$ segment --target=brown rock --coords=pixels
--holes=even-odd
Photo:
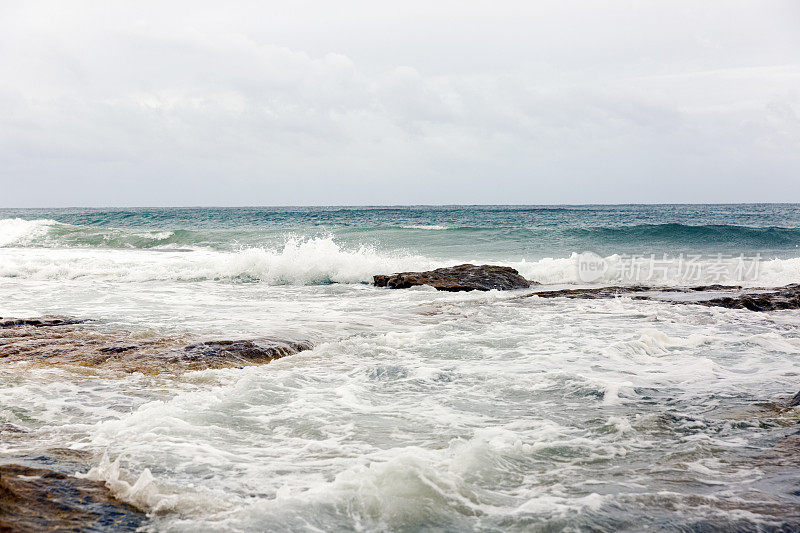
[[[0,317],[0,328],[17,327],[21,326],[40,327],[48,327],[79,324],[86,321],[70,317],[54,316],[43,316],[36,318],[21,319],[15,318],[4,318]]]
[[[501,266],[464,264],[458,266],[443,268],[422,272],[410,272],[396,273],[392,275],[374,275],[374,285],[378,287],[386,287],[394,289],[400,289],[420,285],[430,285],[439,290],[452,292],[477,290],[486,291],[494,289],[499,290],[506,290],[526,288],[530,287],[531,282],[522,277],[514,268]]]
[[[0,362],[23,362],[39,365],[69,365],[86,369],[107,369],[112,371],[153,373],[173,373],[191,370],[232,367],[253,364],[261,364],[312,348],[311,342],[276,339],[268,337],[238,340],[205,340],[184,336],[166,336],[107,329],[89,324],[63,324],[58,327],[43,327],[23,321],[14,325],[8,320],[8,324],[0,329]]]
[[[0,531],[28,532],[53,531],[134,531],[146,520],[146,514],[113,498],[103,483],[77,478],[46,469],[13,464],[0,465]]]

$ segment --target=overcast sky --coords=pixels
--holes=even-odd
[[[211,205],[708,202],[800,201],[800,1],[601,1],[451,2],[447,1],[353,2],[48,2],[0,1],[0,206]]]

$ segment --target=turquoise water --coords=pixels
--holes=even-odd
[[[0,421],[29,429],[21,440],[1,443],[0,451],[35,456],[65,446],[97,458],[80,473],[106,482],[118,497],[149,512],[149,531],[572,531],[660,530],[791,531],[800,529],[800,471],[797,460],[798,410],[775,411],[769,405],[799,391],[800,317],[796,311],[761,313],[628,299],[584,300],[518,298],[524,291],[447,294],[423,287],[400,291],[371,287],[373,274],[432,268],[470,261],[512,265],[530,279],[552,287],[633,282],[662,286],[733,282],[760,287],[800,282],[800,210],[797,205],[657,206],[85,209],[0,210],[0,316],[64,314],[96,320],[103,328],[232,339],[265,335],[313,341],[315,349],[262,366],[159,376],[92,376],[78,369],[0,365]],[[588,281],[579,274],[588,253],[609,268],[603,276]],[[619,269],[638,272],[636,279],[619,278]]]
[[[771,257],[794,257],[800,244],[800,204],[751,204],[747,205],[709,205],[548,206],[334,207],[100,209],[0,209],[0,219],[53,220],[62,224],[39,238],[25,243],[29,245],[135,248],[205,246],[220,250],[281,244],[289,237],[335,237],[336,241],[349,246],[364,244],[387,250],[406,250],[437,258],[466,257],[501,260],[526,258],[536,260],[546,257],[567,257],[573,252],[593,251],[599,254],[718,251],[760,252]],[[142,230],[163,233],[142,236]]]

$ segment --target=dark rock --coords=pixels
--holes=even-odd
[[[29,432],[25,428],[9,423],[2,423],[0,426],[0,436],[7,436],[3,434],[21,434]]]
[[[795,407],[800,406],[800,392],[799,392],[789,399],[787,403],[789,407]]]
[[[31,327],[48,327],[79,324],[86,322],[85,320],[70,317],[50,316],[43,316],[43,317],[23,319],[13,318],[4,318],[0,317],[0,328],[18,327],[22,327],[26,326]]]
[[[732,309],[746,309],[754,311],[769,311],[791,309],[800,309],[800,283],[774,289],[743,289],[738,286],[728,286],[716,285],[682,288],[665,288],[638,286],[620,286],[556,290],[534,292],[523,297],[537,296],[541,298],[552,298],[561,297],[577,299],[588,299],[611,298],[625,295],[638,300],[648,300],[665,301],[677,304],[690,304],[711,307],[722,307]],[[701,293],[706,291],[713,292],[730,291],[731,295],[706,298],[694,298],[687,300],[669,299],[670,293]]]
[[[223,359],[230,362],[263,362],[295,354],[312,348],[311,344],[307,342],[288,341],[269,338],[260,338],[253,340],[223,340],[209,341],[185,346],[180,358],[187,361],[192,361],[212,359]]]
[[[12,464],[0,465],[0,531],[132,531],[140,527],[147,517],[144,513],[113,498],[103,483],[73,477],[48,469]]]
[[[398,289],[421,285],[430,285],[439,290],[452,292],[477,290],[486,291],[494,289],[499,290],[506,290],[528,288],[533,283],[523,278],[514,268],[501,266],[464,264],[458,266],[443,268],[422,272],[410,272],[396,273],[392,275],[374,275],[374,286],[387,288]]]
[[[135,345],[130,346],[114,346],[106,347],[98,349],[98,352],[103,353],[109,353],[116,354],[123,353],[127,351],[134,350],[139,347]]]
[[[650,291],[654,289],[643,286],[626,286],[624,287],[616,286],[610,287],[587,288],[573,289],[564,289],[549,291],[539,291],[526,296],[537,296],[541,298],[554,298],[563,297],[573,299],[597,299],[614,298],[618,296]]]
[[[757,292],[746,292],[742,294],[728,297],[715,298],[696,302],[701,305],[722,307],[734,309],[748,309],[754,311],[769,311],[791,309],[800,309],[800,284],[793,284],[781,288],[761,291]]]

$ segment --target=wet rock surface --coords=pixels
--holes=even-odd
[[[770,311],[790,309],[800,309],[800,283],[774,289],[743,289],[738,286],[709,285],[685,288],[658,288],[642,286],[619,286],[592,288],[566,289],[547,291],[537,291],[524,297],[556,298],[561,297],[577,299],[596,299],[626,296],[636,300],[647,300],[666,301],[678,304],[687,304],[734,309],[746,309],[754,311]],[[688,299],[678,299],[673,295],[694,293],[695,297]],[[702,292],[709,292],[710,296],[706,298],[702,297]],[[731,294],[719,295],[720,292],[727,292]]]
[[[253,363],[263,362],[295,354],[313,347],[307,342],[288,341],[271,338],[260,338],[252,340],[223,340],[209,341],[185,346],[179,360],[188,361],[204,361],[208,362],[218,359],[232,362]]]
[[[269,337],[238,340],[201,340],[185,336],[170,336],[105,329],[98,326],[78,321],[63,320],[57,317],[48,317],[49,327],[43,327],[28,320],[23,321],[5,320],[6,325],[0,328],[0,364],[16,362],[40,365],[69,365],[89,369],[95,368],[126,372],[167,373],[267,363],[272,360],[313,348],[311,342],[278,339]]]
[[[532,283],[520,275],[517,270],[510,267],[487,265],[462,264],[457,266],[437,269],[431,271],[417,272],[405,272],[388,275],[374,275],[373,284],[377,287],[386,287],[394,289],[400,289],[423,285],[433,286],[438,290],[451,292],[479,290],[481,291],[522,289],[530,287]]]
[[[44,531],[135,531],[146,520],[146,514],[113,498],[103,483],[74,477],[45,468],[39,468],[16,464],[0,464],[0,531],[40,532]]]
[[[762,292],[746,292],[742,294],[717,298],[696,302],[701,305],[722,307],[734,309],[748,309],[754,311],[769,311],[789,309],[800,309],[800,284],[793,284],[787,286]]]
[[[800,392],[798,392],[787,401],[787,405],[790,407],[795,407],[800,406]]]
[[[80,324],[87,321],[71,317],[53,316],[42,316],[44,317],[32,318],[6,318],[0,317],[0,328],[5,328],[25,326],[34,327],[47,327]]]

